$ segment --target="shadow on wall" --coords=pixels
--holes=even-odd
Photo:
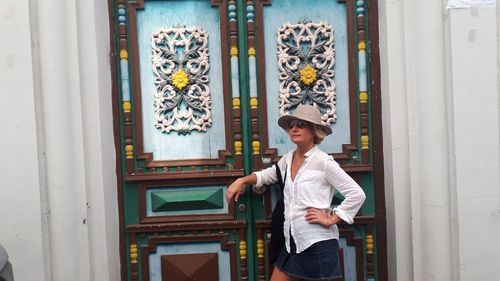
[[[14,281],[13,274],[12,266],[10,262],[8,260],[8,256],[7,252],[0,243],[0,281]]]

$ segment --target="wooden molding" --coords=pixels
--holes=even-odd
[[[164,223],[188,221],[211,221],[234,220],[235,216],[234,203],[229,204],[228,209],[228,213],[224,214],[205,214],[187,215],[153,216],[147,216],[146,195],[147,190],[160,187],[168,187],[170,183],[158,182],[154,184],[146,184],[142,181],[139,185],[138,199],[139,201],[139,219],[141,224]],[[184,181],[176,181],[174,186],[185,186],[187,187],[195,185],[215,185],[220,184],[228,186],[232,180],[228,179],[224,181],[214,181],[208,182],[205,180],[196,180],[191,178]]]
[[[218,159],[200,159],[178,160],[153,160],[153,156],[151,152],[144,152],[144,147],[142,117],[142,100],[138,46],[137,23],[137,10],[144,9],[144,0],[130,1],[128,5],[130,38],[130,60],[132,73],[130,78],[133,82],[132,94],[133,100],[133,114],[135,122],[135,143],[134,143],[136,159],[145,161],[146,168],[167,167],[202,165],[222,165],[226,164],[225,158],[233,156],[231,152],[233,149],[232,137],[233,131],[231,120],[231,107],[229,67],[229,48],[221,48],[222,85],[223,87],[224,113],[225,133],[226,149],[219,151]],[[228,40],[225,34],[227,34],[227,8],[225,4],[221,5],[224,1],[211,0],[211,5],[219,8],[220,20],[221,46],[228,46]]]
[[[137,173],[129,175],[125,175],[124,178],[126,182],[138,182],[159,181],[178,180],[201,179],[217,179],[232,178],[232,179],[243,176],[244,174],[243,170],[208,170],[198,171],[195,170],[191,171],[168,172],[164,173]]]
[[[230,265],[237,265],[236,259],[237,257],[236,253],[237,249],[236,243],[229,241],[227,234],[221,234],[213,234],[190,236],[155,236],[149,237],[149,243],[145,246],[140,246],[140,251],[142,271],[142,280],[149,281],[149,255],[156,252],[158,245],[163,244],[180,243],[187,242],[191,243],[196,242],[212,242],[216,241],[220,242],[221,249],[225,251],[229,251],[230,259]],[[231,274],[231,280],[237,280],[237,269],[232,266],[230,270]]]
[[[242,220],[234,220],[232,221],[223,221],[191,222],[160,223],[156,224],[147,224],[143,225],[137,224],[131,224],[126,227],[126,231],[129,233],[151,233],[179,231],[188,231],[229,230],[246,229],[246,221]]]

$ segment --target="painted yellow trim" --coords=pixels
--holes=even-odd
[[[123,104],[123,110],[126,114],[127,113],[131,112],[131,103],[128,101],[124,101]]]
[[[252,47],[248,49],[248,53],[249,57],[255,57],[256,53],[256,50]]]
[[[235,141],[234,143],[235,151],[235,155],[241,155],[242,153],[242,142],[240,141]]]
[[[264,258],[264,240],[262,239],[258,239],[257,242],[257,248],[258,258]]]
[[[257,109],[258,107],[258,99],[255,97],[251,97],[250,102],[250,108],[253,109]]]
[[[138,258],[137,250],[138,252],[137,248],[137,244],[133,243],[135,244],[130,244],[130,255],[131,263],[137,263],[137,256]]]
[[[253,154],[257,154],[257,156],[260,152],[260,141],[252,141]]]
[[[239,109],[240,107],[241,101],[240,103],[240,98],[236,97],[237,98],[233,98],[233,109]]]
[[[240,258],[242,259],[246,259],[247,257],[247,246],[246,241],[240,241],[239,245],[240,247]]]
[[[126,158],[128,159],[132,159],[133,157],[133,145],[129,145],[131,144],[125,146]]]
[[[358,44],[358,49],[360,50],[364,50],[362,51],[366,50],[366,46],[365,41],[360,41]]]
[[[369,136],[367,135],[362,135],[361,137],[361,141],[362,149],[369,149]]]
[[[120,59],[124,60],[128,59],[128,54],[127,50],[123,49],[121,50],[119,56],[120,54]]]
[[[373,254],[373,250],[374,246],[373,236],[372,234],[368,234],[366,237],[366,242],[367,254]]]
[[[233,46],[232,48],[231,46],[230,52],[230,56],[232,57],[234,57],[238,56],[238,48]]]
[[[367,103],[368,99],[368,95],[367,92],[363,91],[359,94],[360,103]]]

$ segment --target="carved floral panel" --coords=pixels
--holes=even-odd
[[[175,131],[179,134],[190,134],[193,130],[204,132],[212,125],[211,112],[211,97],[208,72],[209,71],[208,34],[199,27],[175,27],[168,29],[162,29],[153,33],[151,42],[152,52],[152,66],[155,79],[154,101],[155,119],[155,127],[165,133]]]
[[[277,30],[277,42],[278,50],[277,54],[280,86],[279,85],[280,103],[280,115],[285,115],[291,113],[300,103],[312,104],[320,109],[322,116],[322,120],[327,126],[335,122],[337,118],[335,105],[336,101],[336,88],[334,80],[334,74],[335,54],[333,28],[326,22],[313,23],[309,21],[303,21],[296,24],[286,24]]]

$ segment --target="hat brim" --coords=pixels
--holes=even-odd
[[[288,125],[290,121],[294,119],[301,120],[308,122],[317,126],[322,129],[325,133],[326,135],[330,135],[332,133],[332,129],[330,127],[323,124],[319,124],[306,119],[295,117],[297,116],[285,115],[278,119],[278,125],[283,129],[286,131],[288,131]]]

